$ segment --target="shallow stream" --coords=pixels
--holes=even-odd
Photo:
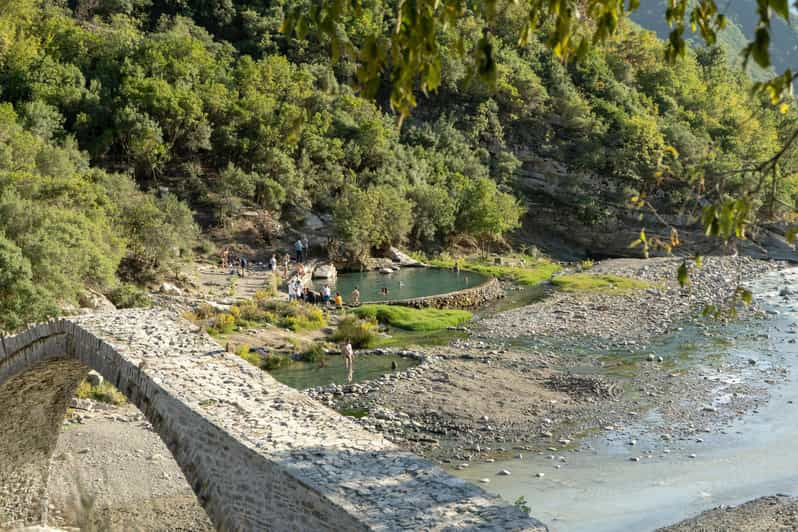
[[[331,384],[347,384],[347,370],[342,356],[336,355],[326,356],[323,367],[319,363],[295,362],[287,367],[271,371],[270,374],[279,381],[296,389],[304,389]],[[353,383],[371,380],[395,371],[402,371],[419,363],[416,359],[395,355],[356,355],[353,370]],[[391,365],[395,363],[395,368]]]
[[[645,531],[671,524],[721,504],[737,504],[757,497],[779,493],[798,494],[798,370],[798,322],[798,293],[786,298],[779,296],[781,287],[798,287],[798,269],[769,274],[751,285],[757,302],[769,312],[769,319],[746,324],[736,323],[723,327],[687,328],[661,339],[652,345],[630,352],[606,351],[603,368],[584,368],[589,371],[623,374],[654,351],[665,359],[666,371],[678,371],[681,367],[710,368],[724,357],[739,357],[752,362],[742,378],[756,378],[756,373],[772,366],[787,368],[786,382],[769,387],[770,399],[767,405],[734,421],[730,426],[711,427],[699,437],[667,442],[646,427],[658,424],[656,407],[637,428],[626,426],[623,434],[610,432],[582,441],[582,452],[555,453],[555,459],[534,454],[518,459],[477,464],[452,473],[475,482],[487,477],[491,482],[480,485],[512,502],[523,496],[531,508],[532,515],[549,525],[552,531]],[[739,374],[719,376],[713,404],[719,405],[730,400],[723,386],[741,378]],[[629,432],[635,433],[637,445],[629,446]],[[502,469],[510,470],[511,476],[496,475]],[[629,461],[633,457],[641,457],[639,462]]]

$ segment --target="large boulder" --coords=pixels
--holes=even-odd
[[[165,282],[160,285],[158,291],[160,293],[173,296],[183,296],[183,291],[178,287],[172,283]]]
[[[335,279],[337,276],[337,271],[336,267],[332,264],[321,264],[314,269],[312,276],[315,279]]]
[[[86,379],[89,384],[93,386],[100,386],[104,381],[103,376],[96,371],[91,369],[87,375]]]
[[[80,297],[79,303],[81,308],[86,309],[103,312],[116,310],[115,305],[107,298],[102,294],[88,288]]]
[[[402,266],[412,267],[417,266],[423,266],[422,263],[414,259],[397,248],[391,247],[389,250],[390,257],[393,261],[397,262]]]

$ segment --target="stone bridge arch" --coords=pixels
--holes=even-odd
[[[300,530],[534,530],[543,525],[477,487],[450,476],[427,461],[400,450],[380,436],[369,433],[352,422],[223,350],[188,322],[167,311],[136,309],[48,322],[0,340],[0,516],[13,515],[23,524],[40,524],[46,509],[46,491],[51,460],[66,410],[79,382],[91,368],[99,372],[144,413],[168,448],[218,531]]]

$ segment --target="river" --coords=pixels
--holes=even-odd
[[[725,348],[724,356],[745,358],[751,361],[751,369],[743,378],[755,378],[758,369],[772,365],[787,369],[786,381],[770,387],[770,399],[765,406],[738,418],[729,425],[714,427],[699,437],[678,441],[663,441],[661,436],[645,429],[646,423],[657,424],[655,407],[639,428],[636,445],[629,445],[629,427],[621,434],[609,432],[582,441],[582,451],[553,457],[536,455],[493,463],[471,464],[468,468],[452,473],[475,482],[487,477],[491,481],[481,486],[511,502],[523,496],[535,517],[548,524],[552,531],[645,531],[674,523],[721,504],[736,504],[761,496],[779,493],[798,494],[798,371],[794,371],[798,361],[798,328],[798,292],[785,300],[778,293],[783,286],[798,287],[798,268],[769,274],[751,284],[757,303],[768,311],[769,319],[758,322],[758,334],[734,334],[744,329],[731,325],[724,329],[735,341]],[[715,399],[716,405],[727,401],[720,381]],[[510,470],[511,476],[496,475],[502,469]],[[728,380],[741,377],[729,374]],[[641,457],[639,462],[630,461],[634,457]]]

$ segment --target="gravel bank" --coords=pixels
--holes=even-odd
[[[589,273],[610,273],[644,280],[652,284],[652,288],[619,294],[597,293],[571,293],[555,291],[542,301],[482,319],[475,327],[477,332],[488,337],[507,339],[542,335],[546,336],[573,337],[587,336],[606,340],[609,345],[634,345],[670,331],[686,319],[700,315],[705,305],[721,305],[741,283],[778,267],[777,263],[760,261],[745,257],[706,257],[700,269],[690,262],[690,283],[684,289],[677,284],[676,273],[681,260],[674,258],[659,258],[646,260],[618,259],[598,263]]]
[[[470,339],[453,342],[449,347],[426,350],[427,363],[404,374],[311,395],[336,408],[358,414],[361,425],[385,436],[409,449],[446,464],[515,456],[521,452],[578,452],[581,438],[602,430],[616,437],[633,439],[652,432],[669,448],[681,439],[694,439],[717,429],[767,400],[765,380],[774,384],[784,377],[777,366],[751,368],[746,360],[722,359],[689,370],[653,354],[648,343],[662,333],[678,330],[699,314],[704,304],[719,304],[741,283],[778,266],[745,258],[724,257],[706,259],[703,269],[692,272],[691,288],[682,290],[674,280],[678,259],[613,260],[598,264],[593,271],[645,279],[658,287],[629,294],[580,294],[553,292],[542,301],[480,320]],[[736,340],[724,334],[722,322],[701,319],[693,325],[698,336],[728,343]],[[657,423],[643,423],[647,411],[657,408]],[[625,354],[608,357],[606,348],[621,346]],[[536,341],[520,346],[513,340],[532,335]]]
[[[757,499],[738,506],[722,506],[704,512],[698,516],[668,527],[659,529],[658,532],[759,532],[792,531],[798,530],[798,499],[782,495],[776,495]]]

